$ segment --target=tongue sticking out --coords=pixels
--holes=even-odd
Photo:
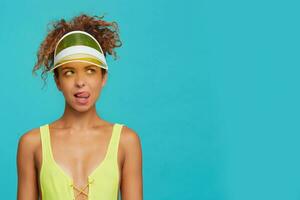
[[[83,92],[81,93],[75,94],[74,96],[76,97],[75,100],[78,104],[82,105],[86,105],[89,101],[89,93],[85,92]]]
[[[89,95],[87,92],[83,92],[81,93],[75,94],[75,98],[76,97],[86,98],[90,96]]]

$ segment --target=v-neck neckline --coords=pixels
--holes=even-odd
[[[72,183],[74,183],[74,179],[69,174],[65,172],[61,166],[55,161],[52,150],[51,140],[49,124],[46,124],[47,129],[48,133],[48,139],[49,139],[48,143],[51,159],[54,164],[59,171]],[[88,180],[89,181],[94,175],[103,165],[106,161],[110,150],[111,148],[113,137],[114,131],[115,133],[115,128],[116,124],[114,124],[112,130],[111,136],[110,137],[108,146],[106,150],[104,159],[102,159],[98,165],[93,169],[91,173],[87,176]]]

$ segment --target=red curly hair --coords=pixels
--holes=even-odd
[[[102,48],[105,58],[107,54],[112,55],[115,60],[117,57],[114,48],[122,46],[121,40],[120,42],[118,25],[115,21],[109,22],[102,20],[105,16],[89,16],[86,14],[81,14],[74,17],[69,21],[62,19],[49,23],[53,26],[49,29],[48,27],[48,33],[46,37],[42,42],[37,53],[37,61],[32,71],[35,76],[35,71],[42,68],[41,76],[46,84],[47,73],[53,65],[54,59],[54,52],[56,44],[62,36],[71,31],[78,30],[87,32],[93,36],[98,41]],[[57,67],[54,71],[54,75],[58,78]],[[103,76],[107,72],[105,69],[101,68]]]

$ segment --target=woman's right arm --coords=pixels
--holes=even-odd
[[[37,135],[35,130],[32,130],[22,135],[19,140],[17,154],[17,172],[18,176],[17,195],[17,200],[38,200],[38,191],[35,166],[34,157],[34,151],[36,146],[36,140],[37,142],[36,135]]]

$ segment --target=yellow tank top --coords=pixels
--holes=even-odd
[[[101,162],[87,178],[87,183],[85,187],[79,188],[75,186],[71,177],[63,171],[63,170],[54,160],[51,147],[49,125],[47,124],[40,126],[41,141],[42,147],[42,165],[39,179],[40,181],[42,200],[76,200],[79,196],[86,195],[85,199],[92,200],[118,200],[119,182],[120,177],[118,167],[118,147],[120,135],[123,124],[114,123],[113,129],[106,154],[103,161]],[[78,193],[74,193],[76,189]]]

